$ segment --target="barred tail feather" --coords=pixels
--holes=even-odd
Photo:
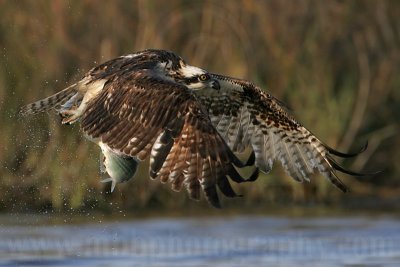
[[[62,104],[64,102],[75,95],[77,91],[76,87],[76,83],[53,95],[38,101],[32,103],[25,106],[21,108],[20,113],[22,116],[33,115],[42,112],[50,110],[55,107]]]

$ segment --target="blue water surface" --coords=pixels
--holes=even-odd
[[[400,221],[397,217],[377,216],[307,218],[250,216],[235,217],[178,219],[164,218],[140,219],[141,220],[94,221],[75,223],[44,223],[40,218],[34,223],[27,216],[20,220],[0,216],[0,266],[160,266],[224,266],[381,266],[400,266]]]

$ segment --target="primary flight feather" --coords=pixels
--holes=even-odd
[[[199,100],[206,109],[213,124],[232,150],[236,152],[241,152],[250,145],[255,154],[255,164],[262,172],[267,173],[272,169],[275,160],[280,161],[285,171],[298,182],[309,181],[311,173],[318,172],[327,178],[343,192],[349,191],[336,174],[336,170],[355,176],[361,176],[365,174],[352,172],[343,168],[334,160],[333,155],[346,158],[355,156],[366,149],[366,144],[359,152],[352,154],[347,154],[336,151],[323,143],[313,134],[287,113],[286,109],[281,102],[252,83],[248,81],[215,74],[210,75],[220,83],[220,90],[215,91],[208,89],[195,92]]]

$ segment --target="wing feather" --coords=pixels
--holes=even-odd
[[[196,92],[197,97],[208,112],[212,122],[225,140],[233,152],[241,152],[250,145],[255,154],[255,164],[262,171],[267,173],[272,169],[274,160],[278,160],[289,175],[297,181],[309,181],[311,174],[317,171],[327,178],[342,191],[348,190],[336,175],[336,171],[347,173],[351,175],[361,175],[344,169],[332,159],[332,155],[343,157],[355,156],[357,154],[347,154],[336,151],[324,144],[308,130],[290,116],[282,103],[253,84],[247,81],[215,74],[211,75],[220,82],[221,89],[217,91],[209,89]]]
[[[162,183],[170,182],[173,190],[179,191],[185,185],[190,198],[199,199],[202,190],[206,198],[213,206],[220,207],[217,187],[225,194],[230,197],[236,196],[229,183],[228,176],[235,181],[241,182],[246,180],[234,169],[245,165],[232,153],[229,147],[212,124],[209,117],[203,110],[201,105],[187,88],[174,82],[164,80],[148,70],[142,70],[121,75],[106,83],[103,91],[88,103],[87,109],[82,116],[81,125],[83,132],[92,139],[101,142],[115,152],[142,160],[150,155],[150,177],[159,178]],[[227,120],[232,126],[227,134],[234,143],[238,137],[237,129],[239,125],[239,119],[232,123]]]

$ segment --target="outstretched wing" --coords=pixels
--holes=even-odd
[[[234,166],[242,167],[242,163],[235,156],[213,126],[207,114],[203,112],[200,104],[185,86],[161,79],[149,70],[140,70],[135,72],[128,72],[112,79],[105,84],[103,91],[88,103],[88,108],[82,116],[81,125],[83,132],[91,138],[106,145],[115,152],[143,160],[150,155],[150,176],[154,178],[158,177],[163,183],[170,182],[174,190],[180,190],[185,184],[191,198],[200,199],[200,189],[202,188],[208,201],[216,207],[220,207],[216,186],[228,197],[233,197],[237,196],[231,187],[227,177],[238,182],[245,181],[237,172]]]
[[[342,191],[346,192],[347,188],[336,175],[335,170],[354,175],[360,174],[345,170],[335,162],[332,156],[349,157],[354,155],[346,154],[336,151],[324,144],[314,135],[288,114],[282,103],[250,82],[214,74],[212,76],[219,81],[221,89],[217,91],[209,89],[195,92],[202,104],[206,108],[215,127],[234,152],[242,152],[246,147],[251,146],[256,156],[256,165],[261,171],[268,173],[272,168],[275,160],[279,160],[288,174],[296,180],[301,182],[305,180],[309,181],[309,177],[314,171],[318,171]]]

